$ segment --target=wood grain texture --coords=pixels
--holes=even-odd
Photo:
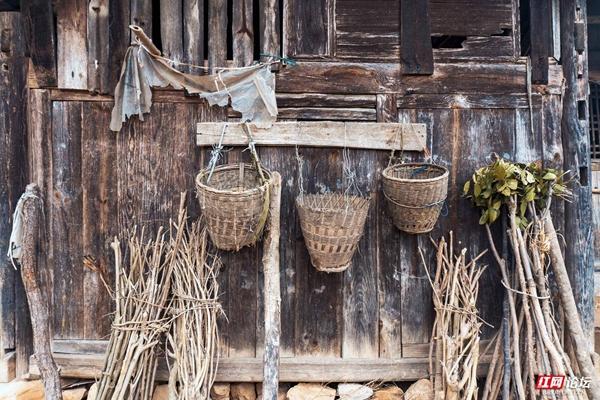
[[[279,0],[259,0],[259,7],[260,13],[259,18],[260,40],[260,48],[261,54],[281,55],[281,42],[280,21]],[[287,5],[287,2],[284,2],[284,9]]]
[[[87,18],[87,45],[88,49],[87,69],[88,67],[87,76],[88,80],[87,84],[87,88],[91,91],[102,93],[108,93],[110,89],[109,82],[109,47],[110,43],[109,22],[109,0],[92,0],[88,3]]]
[[[227,7],[227,0],[211,0],[208,5],[208,58],[209,72],[213,71],[215,67],[224,67],[227,59],[227,28],[228,24]]]
[[[530,0],[529,6],[530,8],[530,39],[531,47],[530,51],[532,74],[532,82],[538,84],[546,84],[548,81],[548,59],[551,55],[552,35],[551,12],[552,4],[552,0]]]
[[[429,0],[414,0],[412,1],[401,1],[401,47],[400,56],[402,73],[408,75],[429,75],[433,73],[433,57],[430,27]]]
[[[21,3],[21,10],[24,26],[24,30],[29,46],[29,55],[32,61],[33,70],[37,83],[40,87],[48,87],[57,85],[56,44],[56,39],[54,22],[53,17],[53,5],[51,0],[23,0]]]
[[[113,260],[110,256],[110,241],[117,233],[115,224],[117,213],[117,192],[114,183],[116,179],[115,173],[116,161],[115,153],[116,137],[105,129],[109,123],[109,115],[111,108],[109,103],[83,103],[82,113],[88,121],[94,121],[93,125],[82,120],[81,139],[82,163],[82,217],[83,221],[82,238],[82,247],[83,255],[91,265],[84,264],[83,279],[83,297],[85,312],[82,317],[83,321],[83,337],[87,339],[102,339],[105,333],[110,331],[111,323],[110,315],[114,307],[104,283],[112,290],[114,279],[112,264]]]
[[[284,52],[287,56],[301,58],[321,57],[331,55],[331,48],[330,43],[332,11],[331,10],[332,0],[315,0],[310,2],[298,0],[286,0],[284,10],[284,29],[283,34]]]
[[[53,267],[54,331],[55,338],[83,337],[83,325],[80,320],[84,312],[83,274],[84,268],[83,264],[82,243],[80,234],[82,230],[82,182],[81,167],[82,163],[81,142],[82,109],[79,103],[57,102],[52,105],[52,189],[50,201],[50,236],[53,249],[50,262]]]
[[[172,60],[180,62],[184,60],[183,33],[184,20],[183,17],[183,5],[182,1],[160,0],[160,11],[161,21],[160,28],[161,34],[162,52],[164,56]]]
[[[153,27],[152,23],[153,7],[153,0],[130,0],[130,23],[141,27],[142,29],[150,39],[152,39]]]
[[[108,93],[114,93],[114,89],[119,79],[126,50],[130,43],[130,32],[128,26],[132,23],[130,6],[129,2],[117,1],[109,1],[109,20],[108,39],[109,43],[108,66],[109,75],[107,84],[108,88]]]
[[[282,358],[280,368],[280,382],[364,382],[364,380],[411,381],[427,377],[428,360],[423,358],[388,359],[384,360],[325,358],[313,358],[300,357],[296,358]],[[259,358],[243,358],[241,359],[224,359],[220,360],[216,378],[217,382],[261,382],[263,375],[263,360]],[[92,378],[99,378],[101,371],[104,354],[65,354],[55,353],[54,355],[63,375],[67,377]],[[157,373],[157,379],[164,382],[168,377],[166,365],[160,364]],[[478,376],[484,376],[489,360],[484,358],[478,371]],[[35,376],[39,375],[39,370],[32,359],[31,373]]]
[[[233,62],[234,66],[247,66],[252,64],[254,57],[254,39],[253,16],[253,5],[251,0],[232,0],[232,26],[233,48]]]
[[[194,65],[204,65],[204,49],[205,51],[204,38],[205,34],[204,30],[205,24],[204,18],[205,8],[205,0],[183,0],[183,57],[185,62]],[[187,71],[192,73],[199,74],[204,72],[204,70],[193,68],[188,68]]]
[[[27,178],[27,155],[26,151],[27,117],[27,103],[23,96],[26,86],[27,60],[24,56],[26,43],[23,34],[23,18],[19,12],[1,12],[0,23],[4,45],[0,52],[0,121],[0,219],[0,248],[8,249],[13,220],[13,213],[20,195],[24,189]],[[24,299],[19,277],[8,257],[1,257],[0,264],[0,354],[4,354],[4,350],[18,347],[20,352],[28,349],[32,337],[20,336],[20,326],[28,328],[27,322],[22,320],[27,318],[18,302]],[[17,368],[20,372],[27,366],[20,357]],[[27,329],[22,333],[30,333]]]
[[[88,9],[88,2],[85,0],[58,0],[56,4],[57,32],[57,61],[58,87],[63,88],[87,89],[88,79],[87,25],[88,17],[87,13]]]
[[[375,123],[359,122],[325,122],[275,122],[271,128],[264,129],[252,128],[253,137],[257,145],[289,146],[336,147],[388,150],[398,146],[397,139],[399,130],[404,132],[403,143],[405,151],[421,151],[424,147],[426,127],[422,124]],[[224,123],[198,123],[197,128],[197,145],[202,146],[212,145],[219,142],[223,128]],[[240,123],[228,123],[223,140],[223,145],[246,145],[248,140]]]
[[[433,35],[449,35],[480,36],[496,34],[501,34],[503,29],[512,29],[512,2],[509,0],[489,1],[483,0],[458,0],[454,1],[440,0],[430,0],[431,26],[431,31]]]

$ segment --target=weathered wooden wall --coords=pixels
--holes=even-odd
[[[451,169],[448,203],[432,236],[436,238],[451,230],[473,256],[487,247],[476,213],[460,195],[463,184],[475,168],[488,161],[491,152],[523,161],[542,159],[559,167],[562,163],[560,132],[561,68],[553,63],[547,67],[548,85],[534,86],[532,98],[534,129],[530,131],[525,62],[520,57],[517,1],[454,0],[429,2],[430,30],[433,40],[434,69],[432,75],[406,75],[401,59],[399,1],[335,0],[283,0],[281,16],[278,1],[233,1],[230,14],[224,0],[184,0],[173,9],[165,1],[55,1],[56,27],[39,10],[50,6],[48,1],[25,1],[22,12],[38,22],[24,24],[34,37],[31,58],[28,124],[29,179],[39,183],[45,194],[49,241],[47,268],[41,273],[52,307],[55,344],[60,352],[88,352],[101,350],[110,328],[111,301],[97,274],[85,266],[95,262],[111,284],[114,274],[108,243],[113,235],[122,234],[136,223],[154,229],[172,217],[181,191],[193,192],[193,175],[206,164],[207,150],[195,147],[195,123],[239,118],[233,111],[209,107],[197,98],[167,90],[156,90],[152,112],[143,123],[134,118],[118,134],[108,131],[113,89],[129,39],[127,24],[140,24],[170,58],[212,66],[244,64],[264,53],[282,53],[299,59],[298,66],[281,68],[276,77],[281,120],[331,120],[424,122],[428,128],[428,145],[434,161]],[[341,149],[300,148],[306,166],[299,172],[293,148],[259,148],[263,164],[282,173],[281,279],[282,297],[282,379],[331,380],[369,378],[368,372],[352,375],[352,370],[363,364],[375,378],[415,379],[423,375],[433,316],[429,284],[418,256],[418,246],[430,250],[429,237],[400,234],[387,218],[380,186],[380,172],[387,164],[388,152],[350,150],[360,189],[373,197],[365,233],[351,268],[342,274],[324,274],[312,269],[301,234],[294,204],[301,171],[307,191],[342,190]],[[247,371],[260,365],[263,331],[260,247],[221,254],[225,265],[221,276],[223,303],[229,320],[221,323],[224,380],[245,372],[239,379],[255,379],[257,373]],[[499,322],[503,290],[494,263],[485,258],[489,266],[481,284],[480,306],[483,318],[494,327],[484,327],[484,337],[489,337]],[[96,374],[100,358],[62,356],[73,374]],[[245,159],[249,156],[238,149],[226,153],[225,163]],[[318,369],[324,358],[337,365]],[[291,360],[295,356],[312,364],[307,367]],[[422,154],[410,153],[406,159],[422,159]],[[34,34],[36,30],[51,32],[49,37]],[[44,45],[58,48],[55,57]],[[343,364],[358,357],[362,363]],[[205,31],[204,14],[210,17]],[[170,18],[156,18],[158,11]],[[233,31],[228,35],[228,18]]]

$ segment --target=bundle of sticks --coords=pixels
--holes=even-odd
[[[466,258],[466,248],[456,255],[453,250],[453,237],[450,231],[448,244],[443,237],[436,245],[436,270],[433,280],[426,264],[423,252],[419,249],[422,261],[426,269],[433,292],[433,300],[436,317],[434,323],[430,352],[430,373],[436,400],[469,400],[477,398],[477,369],[480,356],[479,351],[481,322],[476,305],[479,288],[479,279],[485,268],[478,266],[477,262],[485,252],[468,262]]]
[[[545,223],[549,217],[549,207],[538,213],[533,203],[529,204],[530,223],[524,227],[517,223],[517,200],[514,196],[509,203],[508,212],[509,227],[507,233],[513,259],[514,271],[509,271],[505,259],[501,257],[495,246],[489,225],[486,226],[493,253],[499,266],[502,277],[502,284],[506,287],[509,310],[509,316],[505,321],[510,336],[509,349],[505,349],[500,345],[496,345],[482,399],[497,399],[501,390],[501,386],[510,386],[505,381],[503,368],[511,368],[512,373],[508,375],[512,381],[511,386],[520,399],[537,399],[541,392],[535,387],[539,375],[555,375],[571,377],[582,376],[577,364],[573,365],[563,343],[562,336],[563,332],[557,324],[548,281],[546,277],[550,260],[551,246],[557,246],[556,251],[560,252],[559,242],[552,243],[551,238],[557,241],[554,227],[550,233]],[[565,387],[562,393],[547,394],[552,398],[587,399],[584,388],[575,388]],[[512,366],[502,361],[505,350],[513,361]],[[573,319],[572,323],[578,323],[578,314],[564,317]]]
[[[115,257],[116,288],[114,292],[116,307],[112,329],[103,370],[95,400],[123,399],[134,400],[148,400],[152,399],[162,346],[167,336],[167,351],[170,355],[170,398],[191,399],[207,398],[210,387],[214,381],[218,340],[217,318],[221,310],[218,300],[218,287],[216,279],[219,263],[215,257],[208,263],[206,232],[198,223],[188,224],[184,196],[182,194],[178,222],[171,222],[168,231],[160,228],[154,238],[146,239],[143,230],[139,233],[135,231],[129,235],[124,255],[119,240],[115,239],[112,245]]]

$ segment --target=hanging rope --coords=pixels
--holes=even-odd
[[[343,160],[342,166],[343,170],[344,183],[346,187],[344,194],[347,196],[353,188],[358,195],[362,197],[362,193],[359,188],[356,182],[357,177],[356,172],[351,166],[351,162],[349,152],[347,145],[347,126],[348,125],[344,124],[344,147],[342,152]]]
[[[298,178],[299,196],[300,200],[302,198],[304,194],[303,179],[303,175],[302,170],[303,172],[304,159],[300,156],[299,152],[299,148],[297,144],[295,146],[295,155],[298,166]]]
[[[208,167],[210,169],[209,174],[207,178],[207,183],[209,183],[215,168],[218,161],[222,156],[223,144],[224,135],[229,124],[225,123],[222,130],[219,142],[217,145],[213,145],[211,152],[211,158],[209,162]]]

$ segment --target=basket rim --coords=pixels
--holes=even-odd
[[[272,175],[271,171],[263,167],[263,171],[267,176],[267,181],[261,185],[248,189],[234,192],[230,190],[217,189],[202,182],[201,179],[209,172],[208,168],[204,168],[196,175],[195,182],[198,190],[199,189],[218,194],[230,194],[234,193],[237,195],[247,195],[262,192],[271,184],[272,179]],[[254,165],[247,163],[235,163],[233,164],[227,164],[219,166],[214,169],[213,173],[218,172],[235,169],[239,169],[240,164],[243,164],[245,168],[247,167],[258,172]]]
[[[298,208],[302,208],[308,210],[312,212],[317,212],[321,213],[325,212],[334,213],[338,213],[347,212],[346,210],[340,209],[333,209],[315,208],[301,200],[305,197],[321,197],[337,195],[342,196],[349,196],[352,200],[359,199],[361,207],[352,207],[352,211],[358,212],[369,206],[371,198],[370,196],[366,197],[357,195],[345,195],[342,193],[312,193],[310,194],[305,194],[301,196],[297,196],[295,201]]]
[[[408,183],[423,182],[421,183],[435,182],[444,179],[449,176],[449,171],[446,167],[439,165],[431,163],[423,163],[415,162],[413,163],[397,163],[387,167],[382,171],[382,176],[386,179],[397,182],[404,182]],[[444,172],[438,176],[432,178],[422,179],[400,178],[391,176],[389,172],[394,168],[398,166],[424,166],[433,167],[438,169]]]

